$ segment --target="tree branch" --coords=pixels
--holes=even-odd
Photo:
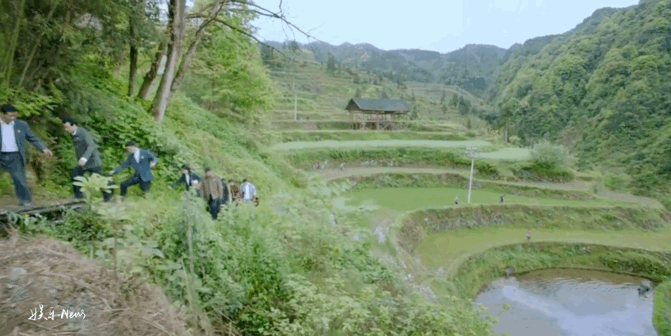
[[[305,32],[289,21],[286,18],[283,13],[277,13],[267,9],[254,3],[250,1],[240,0],[229,0],[233,3],[237,3],[238,4],[251,6],[256,8],[267,13],[263,16],[273,17],[282,21],[290,27],[292,27],[304,35],[309,39],[312,39],[319,42],[326,43],[318,39],[308,33]]]
[[[253,39],[254,40],[258,43],[259,43],[276,51],[285,57],[284,53],[283,53],[276,48],[261,41],[250,33],[223,20],[219,18],[215,18],[214,21],[219,23],[243,35]]]
[[[177,89],[193,59],[198,44],[207,26],[215,20],[219,14],[224,8],[224,0],[218,0],[211,9],[211,12],[208,16],[207,20],[201,23],[196,32],[193,40],[188,48],[187,52],[184,56],[175,76],[171,84],[171,92],[174,93]]]

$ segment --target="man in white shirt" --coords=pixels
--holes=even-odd
[[[0,137],[1,141],[0,152],[0,169],[4,169],[8,170],[15,186],[16,195],[22,206],[30,206],[32,198],[26,179],[25,168],[27,161],[26,141],[30,142],[39,150],[50,158],[53,154],[33,132],[30,127],[25,121],[17,119],[18,111],[13,106],[7,105],[0,106]]]
[[[241,187],[243,195],[243,201],[248,202],[255,201],[255,203],[258,203],[257,199],[256,201],[257,196],[255,186],[249,182],[248,181],[247,179],[244,179],[242,184]]]

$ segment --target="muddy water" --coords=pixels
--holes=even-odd
[[[630,336],[658,336],[652,324],[653,300],[653,291],[648,292],[645,297],[639,297],[637,289],[643,279],[604,272],[556,269],[529,273],[515,278],[495,280],[483,288],[474,302],[486,306],[491,314],[498,317],[499,322],[492,327],[497,334],[508,333],[512,336]],[[508,304],[510,308],[507,312],[503,311],[504,304]]]

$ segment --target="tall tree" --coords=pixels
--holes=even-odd
[[[335,72],[336,68],[336,61],[334,56],[329,52],[328,54],[327,65],[327,71],[331,72],[331,73]]]
[[[167,52],[167,43],[162,40],[159,45],[149,70],[146,73],[143,79],[143,82],[140,89],[138,93],[138,97],[144,100],[148,100],[150,93],[150,89],[154,81],[157,76],[161,61],[165,56]]]
[[[164,117],[169,102],[173,80],[175,77],[176,69],[179,58],[184,36],[184,20],[186,0],[170,0],[169,9],[169,23],[170,39],[168,43],[167,58],[163,74],[151,108],[157,122],[161,123]]]
[[[186,53],[183,58],[175,77],[172,82],[170,90],[172,94],[177,90],[188,68],[192,61],[196,51],[197,46],[200,41],[207,26],[215,20],[224,7],[224,1],[216,1],[211,10],[208,17],[201,23],[196,31],[192,41],[188,48]]]
[[[129,21],[129,44],[130,48],[129,59],[130,62],[129,67],[129,73],[128,96],[130,97],[134,96],[137,71],[140,39],[138,31],[144,18],[144,13],[146,5],[146,0],[131,0],[130,2]]]
[[[380,98],[383,99],[389,99],[389,97],[387,93],[385,88],[382,88],[380,95]]]
[[[499,126],[503,131],[503,141],[508,143],[508,134],[511,121],[516,112],[519,108],[519,102],[516,98],[512,98],[499,105],[499,108],[501,112]]]

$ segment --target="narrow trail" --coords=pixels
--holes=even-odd
[[[461,169],[437,168],[401,167],[348,167],[343,170],[335,169],[318,170],[318,174],[326,181],[344,177],[359,176],[367,176],[386,173],[417,174],[444,174],[448,173],[461,175],[467,178],[469,177],[469,171]],[[589,186],[585,181],[575,181],[567,183],[531,182],[509,182],[480,179],[474,179],[474,181],[490,182],[500,184],[525,186],[561,190],[588,190]],[[629,202],[636,202],[646,206],[659,207],[660,203],[654,199],[606,190],[597,193],[597,196],[606,199]]]

